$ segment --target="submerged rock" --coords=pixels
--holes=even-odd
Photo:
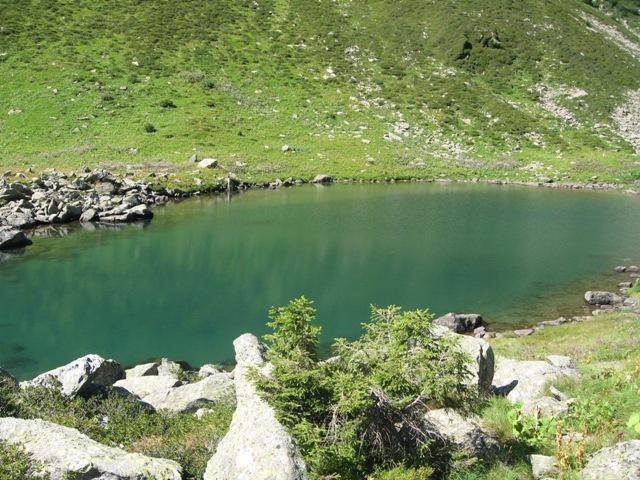
[[[237,365],[235,375],[235,385],[237,400],[237,407],[232,419],[229,431],[219,444],[215,454],[208,463],[203,480],[306,480],[306,466],[299,454],[293,439],[275,417],[275,413],[265,400],[260,397],[250,377],[252,371],[256,368],[266,374],[269,367],[264,358],[264,348],[256,337],[247,333],[234,341]]]
[[[35,461],[41,462],[52,480],[60,480],[71,478],[110,480],[181,480],[182,472],[179,463],[169,460],[149,457],[100,444],[74,429],[41,420],[27,420],[12,418],[0,418],[0,440],[22,446]]]
[[[481,426],[479,419],[475,418],[465,418],[459,413],[451,409],[438,409],[429,411],[425,415],[425,419],[428,429],[435,432],[445,440],[467,451],[470,455],[484,459],[488,459],[500,452],[501,446],[498,441],[487,433]]]
[[[588,461],[582,472],[582,478],[585,480],[640,480],[640,440],[633,440],[626,442],[620,443],[611,447],[602,449],[591,456]]]
[[[29,381],[21,382],[20,387],[25,388],[36,386],[43,386],[57,389],[66,396],[87,395],[111,385],[124,377],[124,371],[120,365],[113,360],[106,360],[98,355],[92,354],[77,359],[68,364],[42,374]]]

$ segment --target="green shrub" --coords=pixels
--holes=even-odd
[[[0,441],[0,480],[47,480],[49,476],[41,473],[41,465],[30,458],[28,454],[20,446],[7,444],[4,442]]]
[[[162,101],[161,101],[159,105],[163,108],[176,108],[176,107],[175,103],[171,100],[166,99]]]
[[[316,315],[312,303],[303,297],[292,301],[287,306],[271,309],[269,325],[274,332],[264,337],[270,347],[267,354],[274,367],[272,377],[257,377],[258,386],[275,410],[279,418],[298,441],[302,452],[315,477],[322,476],[359,479],[387,467],[408,468],[428,466],[441,467],[445,456],[431,434],[425,431],[422,419],[425,409],[446,406],[460,406],[477,394],[465,381],[469,373],[466,367],[468,357],[458,349],[453,337],[442,338],[434,335],[431,326],[431,315],[425,310],[406,312],[395,306],[384,308],[373,307],[371,321],[363,325],[364,333],[358,340],[337,339],[333,347],[334,357],[326,361],[318,361],[319,328],[310,324]]]
[[[156,128],[153,124],[149,123],[146,123],[143,128],[143,130],[147,133],[154,133],[158,130]]]
[[[523,442],[527,445],[534,448],[540,448],[548,444],[555,436],[557,423],[555,419],[536,415],[527,415],[523,413],[520,405],[516,405],[509,411],[508,415],[511,422],[513,434],[516,439]]]

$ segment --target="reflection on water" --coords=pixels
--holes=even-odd
[[[24,377],[93,351],[129,364],[164,355],[184,359],[195,364],[232,359],[232,339],[244,332],[264,333],[267,309],[302,293],[316,301],[325,338],[357,335],[371,304],[397,304],[407,308],[428,307],[438,314],[450,311],[474,311],[482,313],[490,323],[517,325],[581,310],[583,289],[615,284],[617,278],[608,274],[615,264],[626,263],[637,254],[633,241],[640,233],[640,215],[636,199],[610,193],[551,191],[508,187],[420,185],[304,187],[278,191],[249,192],[233,197],[195,199],[157,210],[152,223],[86,230],[76,225],[50,231],[22,255],[0,264],[0,341],[0,364]],[[24,345],[25,351],[19,354],[7,351],[5,345]]]

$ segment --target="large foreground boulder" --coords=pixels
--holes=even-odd
[[[42,386],[59,389],[66,396],[89,395],[95,392],[113,384],[125,375],[121,365],[113,360],[106,360],[98,355],[90,354],[72,361],[68,364],[42,374],[29,381],[21,382],[21,387]]]
[[[579,372],[573,367],[562,367],[543,361],[521,361],[504,358],[499,358],[496,367],[493,382],[495,386],[495,390],[499,391],[508,385],[512,387],[505,391],[505,395],[510,401],[515,402],[520,401],[526,403],[543,395],[546,386],[565,376],[575,377],[579,376]]]
[[[626,442],[620,443],[611,447],[602,449],[591,456],[582,472],[582,476],[584,480],[640,480],[640,440],[633,440]]]
[[[470,382],[477,386],[481,393],[486,393],[490,391],[494,375],[494,354],[490,345],[484,340],[468,336],[456,334],[446,327],[435,325],[432,329],[436,335],[441,335],[454,336],[461,350],[467,354],[471,359],[468,369],[471,375]]]
[[[0,226],[0,250],[5,250],[21,248],[32,244],[32,241],[26,237],[26,235],[21,231],[11,227],[6,227]]]
[[[299,480],[306,479],[306,467],[292,438],[276,418],[273,409],[259,395],[250,377],[253,370],[258,369],[266,375],[270,366],[264,360],[264,348],[256,337],[247,333],[234,341],[237,365],[235,372],[235,385],[237,401],[237,407],[232,419],[229,431],[219,444],[215,454],[208,463],[203,480]]]
[[[21,445],[34,460],[42,463],[51,480],[60,480],[71,478],[102,480],[181,480],[181,467],[174,461],[149,457],[138,454],[128,453],[121,449],[109,447],[94,441],[76,430],[41,420],[27,420],[11,418],[0,418],[0,439],[10,444]]]
[[[501,447],[498,441],[487,433],[482,427],[478,419],[474,418],[465,418],[459,413],[451,409],[438,409],[429,411],[425,416],[428,429],[434,432],[444,440],[461,448],[473,456],[484,459],[490,459],[500,451]]]

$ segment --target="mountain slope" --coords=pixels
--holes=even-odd
[[[639,178],[640,124],[640,1],[589,4],[575,0],[494,0],[482,3],[460,0],[421,1],[355,0],[192,1],[186,2],[119,0],[104,2],[43,0],[27,2],[0,0],[0,164],[12,169],[58,167],[140,165],[143,169],[192,170],[188,158],[194,153],[219,158],[222,164],[251,180],[326,172],[348,178],[413,177],[494,177],[586,180],[596,174],[600,180],[634,181]]]

